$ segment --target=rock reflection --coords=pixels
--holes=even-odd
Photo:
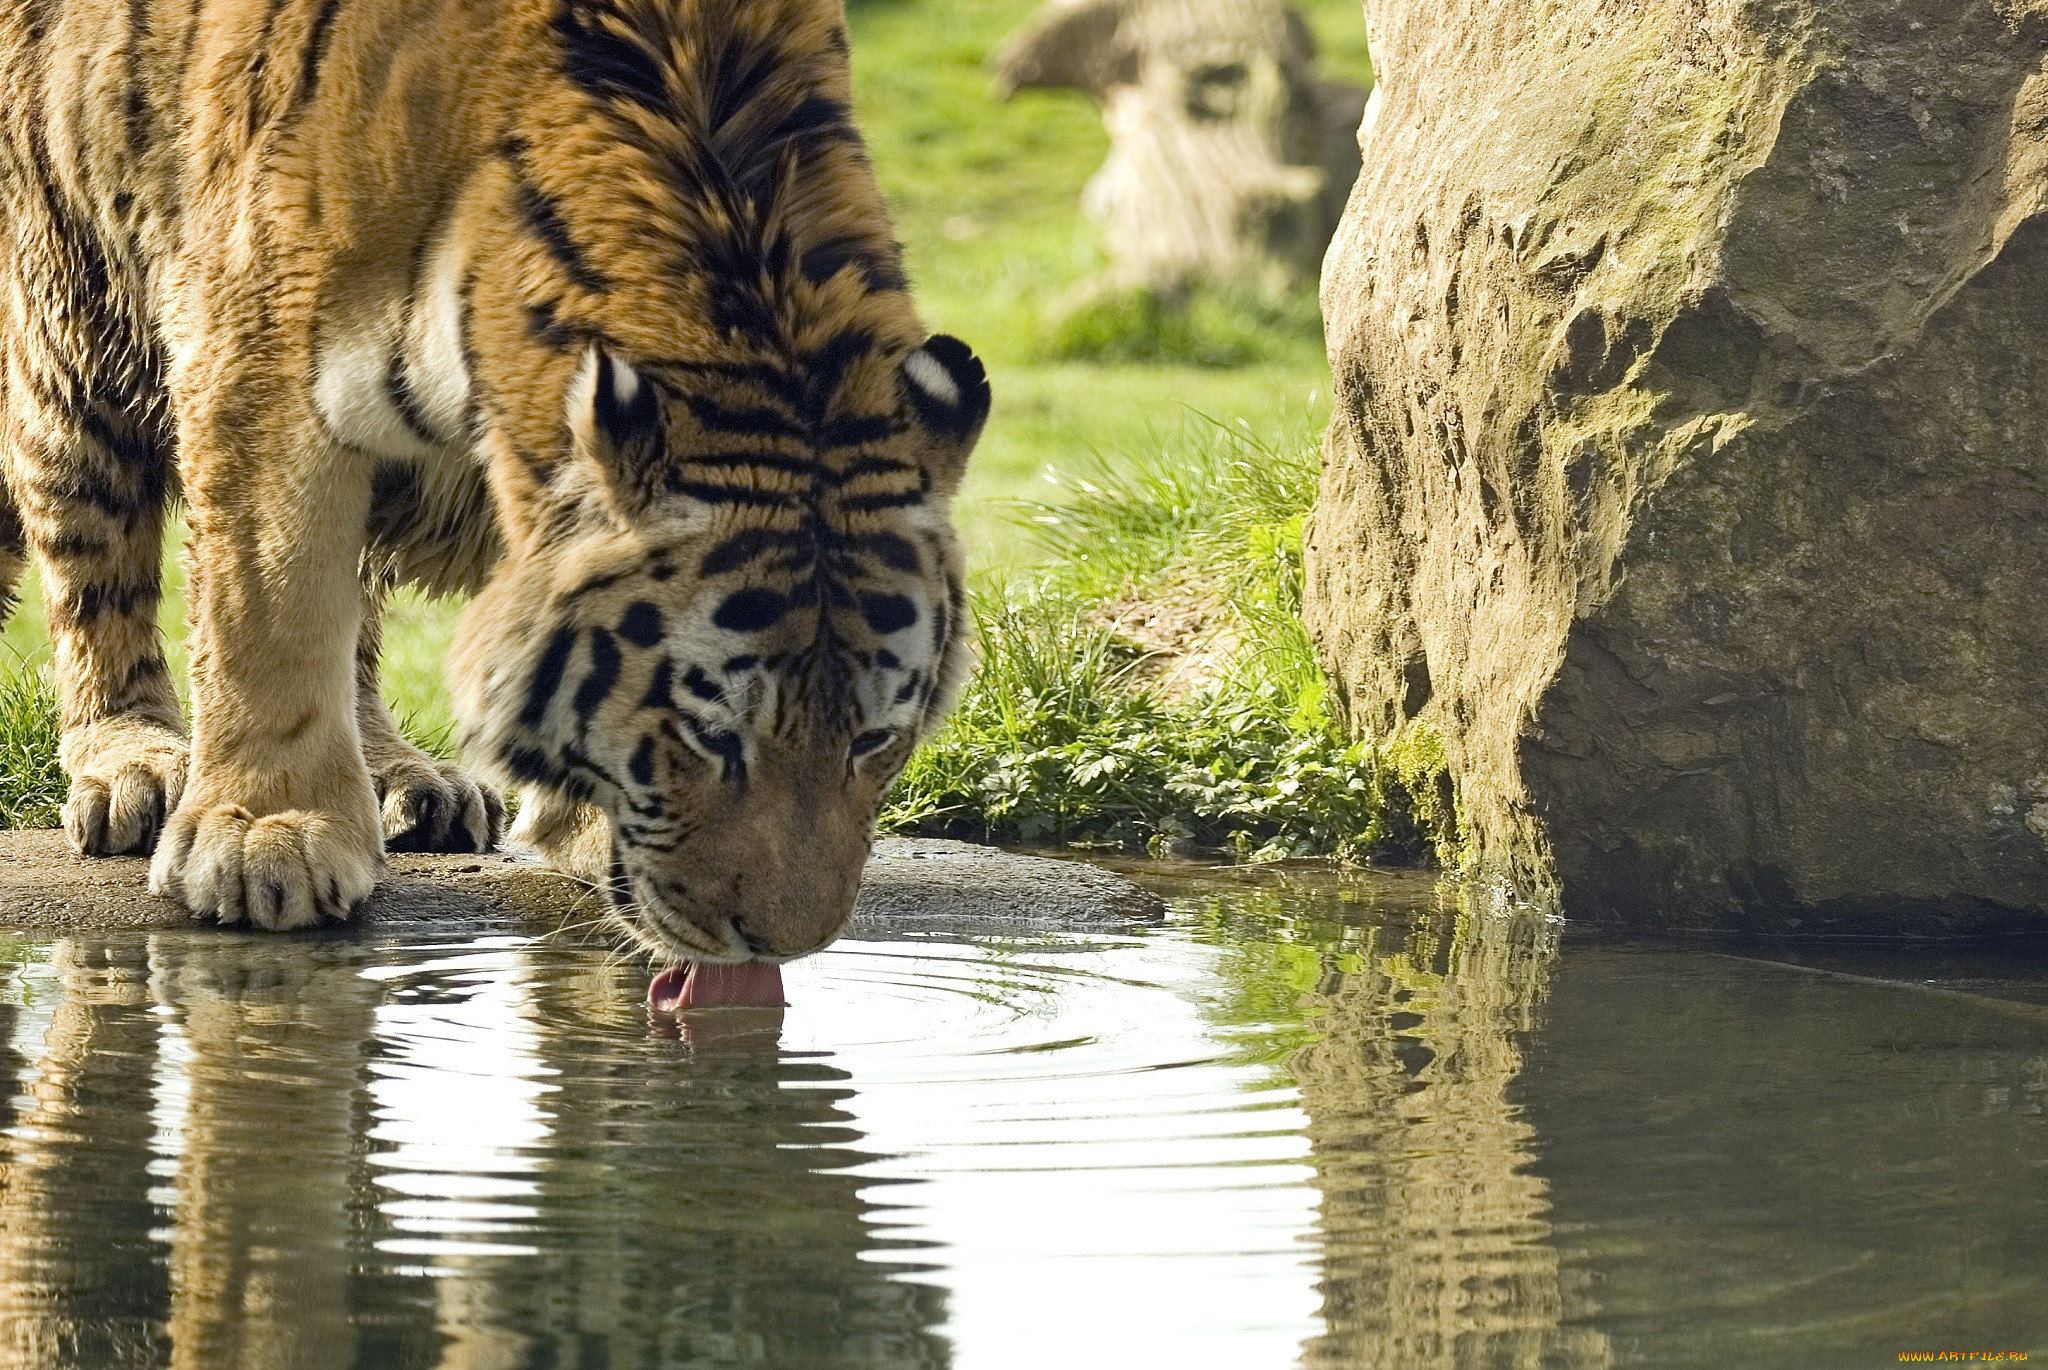
[[[851,1170],[874,1160],[846,1123],[844,1073],[780,1052],[771,1029],[656,1038],[640,1010],[644,980],[579,952],[522,946],[490,952],[334,938],[288,942],[200,933],[56,943],[24,993],[0,1003],[7,1134],[0,1138],[0,1365],[28,1370],[144,1366],[219,1370],[333,1367],[696,1366],[934,1367],[949,1364],[943,1292],[912,1280],[914,1255],[878,1232],[878,1209]]]
[[[1303,1363],[1310,1367],[1596,1367],[1612,1363],[1605,1337],[1567,1323],[1584,1302],[1562,1276],[1546,1218],[1549,1202],[1544,1182],[1530,1171],[1533,1132],[1508,1097],[1521,1066],[1519,1037],[1530,1031],[1556,952],[1555,929],[1537,914],[1488,907],[1483,895],[1468,892],[1413,919],[1375,920],[1328,970],[1313,999],[1324,1036],[1294,1056],[1319,1187],[1327,1332],[1306,1344]]]

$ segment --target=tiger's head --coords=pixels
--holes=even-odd
[[[938,335],[913,348],[861,347],[792,364],[660,362],[588,347],[565,391],[572,458],[552,473],[535,527],[506,537],[507,555],[465,615],[451,664],[468,753],[522,789],[521,835],[608,892],[619,921],[658,958],[719,963],[787,960],[826,946],[849,921],[882,798],[918,740],[945,711],[970,663],[958,541],[947,511],[991,404],[984,368],[958,339]]]

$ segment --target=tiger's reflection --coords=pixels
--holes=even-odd
[[[430,1367],[768,1365],[922,1367],[948,1364],[942,1292],[902,1278],[849,1169],[870,1160],[845,1122],[843,1075],[818,1063],[784,1058],[761,1032],[664,1042],[650,1037],[632,973],[591,967],[589,956],[518,953],[487,976],[394,947],[343,937],[293,943],[197,933],[65,940],[30,968],[26,990],[0,1002],[0,1123],[0,1366],[40,1370],[133,1366],[265,1370],[354,1366]],[[467,1174],[408,1161],[405,1138],[440,1132],[488,1153],[506,1098],[530,1107],[536,1131],[502,1150],[520,1191],[483,1237],[432,1214],[465,1214]],[[401,1088],[421,1051],[434,1058],[423,1080],[460,1082],[458,1097],[440,1100]],[[511,1005],[496,1018],[434,1011],[488,991]]]

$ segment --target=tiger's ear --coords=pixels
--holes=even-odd
[[[965,343],[953,336],[936,334],[906,357],[899,371],[899,388],[917,422],[932,436],[958,453],[953,476],[957,480],[989,414],[992,394],[984,366]]]
[[[660,476],[665,446],[664,426],[657,390],[629,363],[594,344],[588,350],[568,390],[569,421],[578,455],[596,469],[620,514],[638,513],[653,498]]]

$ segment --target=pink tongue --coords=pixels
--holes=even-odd
[[[686,963],[664,969],[655,976],[648,989],[648,1004],[658,1012],[671,1013],[693,1008],[726,1007],[780,1008],[786,1006],[780,966],[756,962],[741,964]]]

